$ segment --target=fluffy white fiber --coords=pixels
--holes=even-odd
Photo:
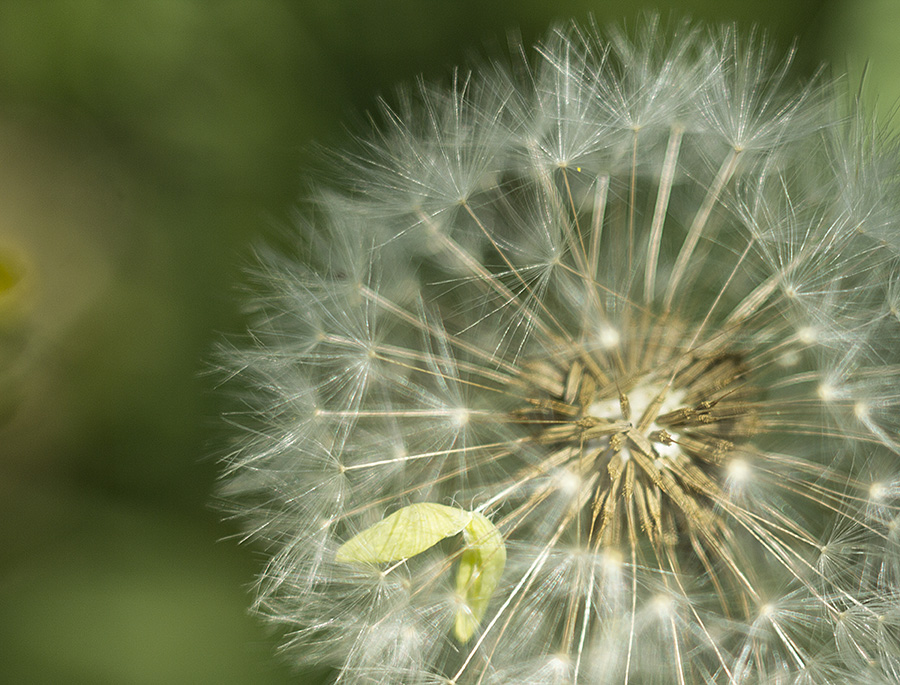
[[[896,145],[860,115],[841,87],[820,79],[797,86],[787,58],[772,54],[761,36],[680,24],[663,29],[650,17],[631,34],[569,25],[509,61],[456,76],[448,88],[421,85],[383,108],[378,125],[330,163],[336,183],[321,185],[296,229],[306,259],[262,255],[250,335],[222,353],[241,405],[229,416],[239,437],[226,465],[223,495],[271,557],[258,586],[258,611],[285,628],[285,647],[299,666],[333,665],[338,683],[818,684],[900,682],[900,169]],[[502,536],[507,565],[489,598],[455,581],[468,540],[452,534],[427,550],[390,563],[336,559],[337,548],[400,509],[421,502],[484,515]],[[454,633],[454,618],[472,596],[490,601],[470,640]]]

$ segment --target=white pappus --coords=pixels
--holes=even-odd
[[[630,32],[569,25],[504,65],[487,64],[443,87],[423,85],[404,92],[350,151],[330,158],[335,183],[321,184],[296,228],[304,259],[262,254],[249,337],[222,350],[223,367],[243,406],[228,416],[240,429],[223,478],[223,497],[272,556],[258,584],[258,611],[286,628],[285,646],[299,666],[330,665],[339,683],[431,684],[566,683],[638,684],[900,682],[900,161],[896,143],[860,114],[843,86],[819,76],[798,85],[787,58],[773,54],[760,34],[677,23],[665,28],[651,16]],[[491,547],[472,546],[471,522],[491,537]],[[480,568],[492,569],[488,589],[474,587]],[[359,551],[373,540],[391,553]],[[432,531],[415,529],[426,512]]]

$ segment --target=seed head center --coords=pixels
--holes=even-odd
[[[547,447],[547,468],[563,470],[569,477],[556,479],[558,489],[570,497],[580,522],[585,516],[592,541],[617,548],[624,539],[648,539],[654,545],[669,545],[684,537],[716,540],[723,532],[723,521],[715,506],[726,498],[730,473],[725,458],[752,433],[755,425],[752,394],[745,382],[747,371],[741,355],[718,350],[711,353],[673,356],[648,371],[617,374],[596,360],[574,360],[561,367],[541,363],[532,377],[535,397],[529,399],[530,408],[522,410],[536,427],[534,441]]]

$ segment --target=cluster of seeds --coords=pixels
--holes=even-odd
[[[776,60],[760,37],[679,25],[665,31],[649,18],[633,34],[560,29],[517,66],[485,66],[482,75],[456,76],[451,86],[406,93],[356,149],[333,159],[342,182],[318,190],[297,231],[304,258],[263,255],[251,339],[225,352],[227,372],[241,378],[240,440],[228,459],[223,494],[272,556],[259,582],[257,609],[287,629],[286,644],[301,666],[332,666],[338,683],[435,684],[492,683],[795,684],[900,682],[900,158],[897,147],[845,101],[841,86],[819,79],[793,87],[788,60]]]

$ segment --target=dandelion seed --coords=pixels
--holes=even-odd
[[[264,254],[251,338],[225,353],[227,374],[242,377],[242,440],[228,460],[223,493],[272,555],[258,586],[258,611],[287,628],[287,646],[301,664],[330,664],[341,683],[754,683],[897,682],[900,678],[900,242],[900,159],[897,146],[847,104],[841,87],[818,78],[793,89],[789,59],[777,60],[761,36],[681,25],[665,30],[651,17],[631,37],[572,26],[556,31],[517,67],[455,77],[449,90],[423,85],[400,101],[354,152],[334,158],[346,185],[318,191],[314,213],[302,228],[313,245],[309,266]]]

